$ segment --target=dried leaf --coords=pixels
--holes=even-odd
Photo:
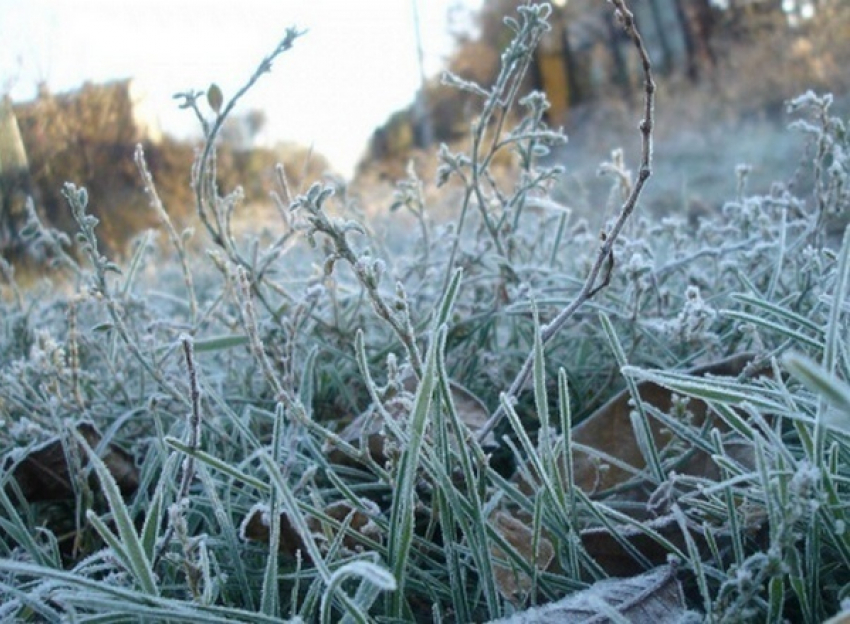
[[[340,501],[329,505],[324,510],[326,515],[341,523],[347,522],[350,529],[359,534],[376,541],[381,541],[381,532],[379,528],[373,521],[369,514],[353,507],[347,501]],[[314,535],[320,538],[319,542],[325,541],[330,542],[338,529],[330,524],[324,523],[318,518],[311,517],[307,519],[307,524]],[[364,552],[363,543],[347,532],[343,538],[343,546],[352,552]],[[377,506],[375,506],[374,513],[379,513]]]
[[[380,532],[369,515],[353,507],[344,500],[328,505],[324,510],[325,515],[341,523],[347,522],[350,530],[376,541],[380,540]],[[268,516],[268,507],[256,506],[249,513],[242,525],[242,534],[245,539],[266,543],[270,542],[270,524]],[[285,512],[280,515],[280,530],[279,551],[294,558],[300,549],[302,558],[309,562],[309,557],[300,535],[295,530]],[[337,527],[329,524],[316,517],[306,517],[306,523],[316,542],[321,545],[330,543],[334,538]],[[362,542],[349,533],[343,537],[343,545],[352,552],[363,552]]]
[[[612,399],[574,429],[572,436],[575,443],[595,448],[635,468],[635,472],[642,471],[646,466],[644,457],[635,438],[630,415],[633,409],[631,393],[625,390]],[[574,472],[577,485],[587,492],[607,490],[630,479],[634,473],[609,463],[605,470],[600,473],[598,456],[576,450]],[[736,376],[752,359],[751,354],[744,354],[688,371],[690,375]],[[638,383],[638,391],[642,400],[663,412],[670,412],[673,407],[673,392],[652,382]],[[661,423],[650,417],[650,427],[657,448],[662,449],[672,440],[673,434]],[[703,401],[691,400],[687,407],[693,415],[692,426],[700,427],[709,416],[707,406]],[[704,453],[695,453],[704,459]],[[691,473],[686,468],[681,471]]]
[[[489,419],[490,413],[486,406],[479,397],[475,395],[465,387],[450,381],[450,387],[453,403],[460,419],[469,429],[474,436],[485,424]],[[483,442],[483,446],[495,446],[495,438],[491,433]]]
[[[636,440],[630,415],[633,410],[630,393],[626,389],[572,430],[573,450],[573,478],[576,486],[591,495],[608,491],[607,504],[630,503],[621,509],[684,551],[686,546],[682,529],[672,516],[667,515],[667,501],[654,495],[655,486],[639,476],[645,469],[645,460]],[[667,562],[668,551],[655,540],[633,527],[616,525],[609,530],[601,526],[582,531],[581,540],[586,552],[611,576],[627,576],[643,572],[644,568],[631,552],[637,551],[653,565],[661,565]],[[712,458],[702,451],[692,449],[676,469],[679,473],[714,480],[720,479],[718,467]],[[745,354],[688,371],[692,375],[730,376],[739,374],[753,360],[751,355]],[[637,388],[644,402],[668,414],[673,409],[673,392],[654,383],[642,381]],[[687,407],[692,416],[691,426],[701,427],[711,417],[712,425],[722,430],[728,429],[719,418],[714,418],[703,401],[691,399]],[[753,464],[753,445],[732,438],[725,443],[726,454],[732,459],[745,465]],[[524,471],[518,471],[513,480],[525,494],[532,496],[538,489],[534,470],[528,465]],[[662,449],[672,441],[673,435],[664,424],[649,416],[651,432],[658,448]],[[691,537],[700,549],[706,544],[702,526],[688,526]],[[747,525],[747,530],[758,530],[764,520],[754,517]],[[566,475],[561,472],[561,486],[568,488]],[[727,537],[718,533],[713,537],[720,543]],[[562,458],[558,458],[557,465],[561,471]]]
[[[57,436],[25,454],[18,462],[8,456],[4,462],[4,470],[12,469],[12,475],[25,499],[30,502],[54,501],[72,499],[75,493],[65,448],[61,439]],[[132,495],[139,487],[139,473],[132,456],[114,444],[108,444],[104,450],[101,457],[124,495]],[[103,437],[92,424],[83,422],[77,425],[77,430],[91,447],[96,449]],[[85,468],[86,454],[78,446],[77,451]],[[66,445],[74,442],[66,441]]]
[[[339,435],[341,439],[364,452],[364,448],[369,458],[380,464],[384,464],[389,458],[389,450],[385,444],[387,440],[383,430],[383,422],[382,417],[376,407],[372,406],[351,421]],[[410,406],[405,398],[397,397],[386,402],[383,407],[394,419],[401,420],[408,412]],[[329,442],[326,450],[329,461],[334,464],[343,465],[350,465],[357,462]]]
[[[369,455],[376,463],[383,464],[388,459],[382,417],[376,408],[372,406],[352,421],[340,434],[340,438],[358,448],[365,440]],[[473,436],[489,419],[489,411],[480,399],[464,387],[451,381],[450,386],[453,403],[460,419],[469,429]],[[395,420],[402,421],[407,418],[416,389],[416,378],[409,376],[402,381],[403,391],[400,395],[387,400],[383,407]],[[347,464],[349,459],[337,449],[330,449],[329,456],[332,463]],[[485,441],[485,445],[494,443],[492,435]]]
[[[682,588],[676,577],[675,566],[665,565],[638,576],[624,579],[609,579],[598,582],[586,590],[572,595],[558,602],[525,611],[503,619],[492,621],[491,624],[552,624],[566,622],[576,622],[600,624],[620,620],[638,624],[672,624],[680,621],[687,612]]]
[[[623,525],[615,525],[612,531],[605,527],[596,527],[582,531],[580,536],[582,545],[590,557],[611,577],[623,577],[636,575],[645,571],[644,566],[634,558],[629,549],[637,551],[653,565],[658,566],[667,563],[669,552],[645,532],[633,526]],[[684,552],[688,549],[681,527],[674,516],[668,515],[657,519],[645,521],[643,527],[660,535]],[[701,551],[707,549],[707,543],[703,534],[703,528],[689,521],[688,530],[693,541]],[[717,543],[726,544],[729,538],[718,531],[713,535]]]
[[[575,485],[589,494],[605,491],[625,483],[644,470],[646,466],[643,454],[635,437],[630,414],[634,410],[629,390],[623,390],[572,430],[573,443],[589,449],[573,448],[573,477]],[[688,371],[693,376],[736,376],[753,360],[752,354],[742,354]],[[640,382],[637,388],[643,401],[668,414],[673,407],[673,392],[652,382]],[[702,452],[696,452],[678,469],[681,473],[717,478],[716,467],[711,459]],[[651,432],[657,448],[662,449],[672,441],[673,435],[662,423],[650,417]],[[687,407],[693,416],[692,425],[698,427],[711,417],[703,401],[691,399]],[[536,485],[528,484],[519,472],[514,480],[526,494],[536,490]],[[714,419],[713,424],[722,430],[726,428],[719,419]],[[611,462],[608,458],[618,460],[623,466]]]
[[[496,511],[491,518],[494,527],[505,540],[528,562],[537,567],[538,570],[546,570],[555,557],[554,548],[550,540],[542,536],[538,536],[536,552],[534,546],[534,533],[528,524],[502,511]],[[514,600],[520,598],[531,589],[532,579],[524,572],[496,564],[495,569],[496,582],[499,590],[504,597],[510,600]],[[494,559],[505,559],[506,555],[500,548],[494,545],[490,548]]]
[[[259,505],[252,508],[241,524],[241,534],[244,539],[269,544],[271,535],[269,511],[267,507]],[[293,558],[297,556],[299,550],[303,559],[309,560],[309,556],[300,536],[289,520],[288,516],[285,512],[280,514],[279,552],[284,553]]]

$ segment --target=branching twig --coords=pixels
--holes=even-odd
[[[223,201],[218,195],[215,151],[215,142],[227,118],[244,95],[252,88],[262,75],[270,71],[273,62],[278,56],[291,49],[296,39],[305,33],[294,28],[289,28],[275,50],[263,59],[251,77],[220,110],[216,110],[216,117],[211,125],[206,121],[197,104],[200,93],[194,92],[179,93],[175,97],[184,99],[181,107],[192,109],[201,123],[205,137],[203,149],[199,158],[193,167],[192,184],[198,216],[215,244],[224,250],[233,263],[246,269],[251,276],[251,288],[254,295],[275,318],[279,317],[274,308],[266,299],[260,288],[251,263],[240,255],[232,244],[229,227],[222,223],[215,203]],[[216,224],[211,223],[208,211],[212,212]]]
[[[209,220],[207,212],[207,203],[216,196],[215,179],[210,175],[210,166],[214,151],[216,139],[225,121],[240,99],[250,90],[263,74],[268,73],[271,69],[272,62],[281,54],[291,49],[295,40],[304,33],[294,28],[289,28],[283,39],[272,53],[265,57],[248,81],[240,88],[217,115],[212,125],[207,131],[207,124],[204,125],[206,135],[203,151],[198,163],[197,174],[193,181],[196,203],[196,208],[199,216],[216,244],[223,248],[227,248],[221,230],[213,227]],[[203,116],[199,114],[195,100],[186,103],[195,110],[199,117],[203,120]]]

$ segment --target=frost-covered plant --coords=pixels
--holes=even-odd
[[[611,219],[596,233],[553,196],[561,169],[546,156],[566,138],[545,124],[546,97],[520,92],[535,46],[548,28],[549,6],[528,4],[506,22],[514,37],[489,90],[450,75],[444,81],[481,98],[466,148],[441,146],[437,183],[457,185],[461,198],[452,221],[436,224],[413,169],[392,200],[416,216],[419,228],[388,244],[378,240],[332,181],[295,197],[279,168],[281,232],[267,248],[232,231],[241,193],[219,189],[215,169],[215,135],[240,98],[299,37],[292,29],[236,96],[226,102],[215,85],[206,92],[214,117],[206,119],[198,91],[180,95],[203,126],[205,142],[191,176],[200,224],[215,248],[198,258],[171,224],[140,150],[135,163],[175,253],[172,266],[156,262],[147,236],[124,268],[100,255],[85,191],[69,185],[64,190],[80,230],[78,258],[31,212],[29,235],[73,274],[72,294],[36,290],[4,300],[0,336],[0,444],[4,459],[0,473],[0,616],[25,622],[117,618],[152,621],[484,621],[559,598],[608,575],[582,542],[581,532],[625,521],[676,561],[694,618],[729,622],[750,619],[817,621],[837,611],[848,590],[847,469],[850,372],[845,347],[850,236],[838,252],[825,244],[826,214],[841,213],[847,202],[847,138],[844,124],[828,115],[830,98],[806,95],[793,107],[814,112],[813,196],[805,201],[778,184],[765,196],[746,195],[746,167],[739,168],[739,195],[694,228],[676,216],[654,221],[640,214],[640,192],[650,176],[654,87],[649,60],[625,3],[612,2],[640,57],[644,80],[641,153],[634,175],[619,151],[602,168],[613,179]],[[675,392],[670,413],[636,400],[630,419],[649,468],[636,479],[655,488],[640,514],[668,513],[685,541],[675,545],[615,495],[564,487],[572,426],[606,399],[618,381],[650,380]],[[75,495],[70,503],[29,502],[12,478],[27,458],[57,439]],[[674,371],[746,351],[752,360],[736,380],[695,377]],[[677,472],[694,448],[707,453],[720,478]],[[650,418],[658,419],[679,438],[664,450],[640,434]],[[130,451],[137,486],[129,493],[119,488],[122,448]],[[705,400],[720,424],[696,427],[691,409],[697,399]],[[493,164],[505,150],[514,155],[516,176],[500,177]],[[458,381],[484,401],[473,416]],[[85,420],[98,426],[100,441],[87,439],[76,426]],[[504,475],[512,470],[537,487],[527,490]],[[705,544],[693,542],[693,527],[699,527]]]
[[[809,91],[788,103],[788,111],[807,116],[794,122],[791,127],[809,136],[814,142],[813,167],[813,199],[817,210],[818,218],[814,225],[812,235],[817,242],[822,244],[828,217],[845,217],[850,203],[850,189],[847,181],[850,174],[850,136],[846,123],[841,119],[830,114],[834,96],[830,94],[819,96]]]

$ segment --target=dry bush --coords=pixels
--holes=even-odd
[[[119,257],[127,251],[129,242],[143,230],[157,226],[159,222],[144,192],[132,157],[136,144],[141,142],[165,208],[176,223],[185,226],[197,219],[188,175],[195,157],[195,145],[190,141],[181,141],[168,136],[150,140],[147,130],[134,118],[128,80],[100,85],[86,84],[79,91],[55,95],[43,89],[33,103],[17,106],[15,111],[30,165],[29,191],[33,196],[36,209],[46,223],[64,232],[74,232],[75,225],[61,190],[66,181],[88,188],[92,214],[102,221],[97,234],[103,250],[111,257]],[[222,186],[231,190],[243,181],[251,181],[244,189],[246,202],[250,204],[269,203],[269,192],[274,186],[274,169],[278,162],[284,163],[291,175],[305,187],[319,179],[329,166],[326,158],[300,146],[281,144],[272,149],[242,149],[233,145],[221,145],[218,156],[218,169]],[[13,241],[4,247],[10,260],[18,260]]]

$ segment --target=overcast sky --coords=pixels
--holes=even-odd
[[[171,96],[177,91],[206,88],[214,80],[228,97],[250,76],[260,59],[273,50],[290,24],[310,30],[291,51],[283,55],[236,112],[264,108],[269,120],[262,141],[291,140],[311,145],[327,156],[342,174],[350,174],[373,129],[392,112],[410,103],[419,83],[412,0],[0,0],[0,88],[17,100],[32,98],[38,81],[45,81],[55,93],[78,87],[85,79],[97,82],[135,76],[144,87],[164,131],[184,137],[197,130],[190,113],[177,109]],[[436,73],[450,46],[445,19],[453,0],[418,0],[428,73]],[[480,0],[465,0],[465,6],[480,6]]]

